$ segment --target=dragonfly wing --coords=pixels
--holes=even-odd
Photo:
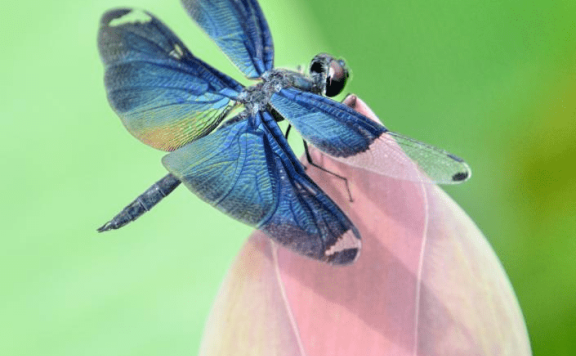
[[[181,0],[188,13],[203,30],[208,34],[239,69],[249,78],[254,79],[259,77],[266,71],[273,68],[273,42],[266,20],[256,0]]]
[[[360,237],[354,226],[335,204],[307,177],[296,172],[290,159],[257,117],[251,117],[226,126],[169,154],[162,159],[165,167],[199,197],[231,217],[262,230],[279,243],[303,255],[334,264],[344,264],[353,262],[359,253]]]
[[[265,132],[268,143],[274,153],[278,173],[277,177],[282,189],[278,206],[273,216],[259,228],[281,243],[305,255],[334,264],[350,264],[358,258],[361,245],[360,234],[352,223],[336,204],[309,178],[300,162],[292,151],[274,119],[268,112],[264,112],[260,114],[265,124],[261,127]]]
[[[324,97],[292,88],[287,88],[273,95],[271,99],[272,106],[296,128],[303,137],[321,151],[345,163],[398,179],[431,183],[450,184],[462,182],[470,177],[471,173],[467,164],[461,159],[445,151],[410,138],[389,131],[382,125],[353,110],[345,105]]]
[[[120,117],[131,134],[150,146],[167,151],[173,150],[212,131],[235,105],[234,99],[243,88],[240,84],[192,55],[180,40],[159,20],[148,12],[131,9],[116,9],[105,13],[101,20],[98,41],[100,54],[105,66],[105,83],[110,104]]]

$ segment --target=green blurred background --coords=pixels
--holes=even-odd
[[[251,229],[220,214],[182,188],[136,223],[120,231],[101,235],[94,231],[166,172],[159,162],[163,154],[132,139],[107,104],[96,43],[98,20],[103,11],[116,6],[137,6],[153,12],[168,24],[197,56],[238,79],[239,73],[186,15],[178,1],[139,0],[49,1],[37,2],[3,2],[0,6],[0,142],[2,146],[0,274],[0,355],[196,355],[204,322],[225,271]],[[439,146],[464,157],[473,169],[473,178],[462,186],[445,188],[484,231],[509,274],[525,316],[535,355],[576,355],[576,111],[576,4],[574,0],[429,1],[261,0],[275,40],[277,66],[306,65],[316,52],[325,51],[346,58],[354,73],[348,90],[361,96],[391,129]]]

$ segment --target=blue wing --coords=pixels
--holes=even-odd
[[[463,160],[443,150],[387,130],[384,126],[333,100],[311,93],[288,87],[273,95],[271,99],[272,106],[295,127],[304,138],[323,152],[345,163],[395,178],[414,181],[448,184],[461,182],[469,178],[471,174],[469,167]]]
[[[269,114],[263,113],[228,125],[165,156],[162,161],[165,167],[199,197],[233,218],[262,230],[279,243],[301,254],[334,264],[345,264],[353,262],[358,255],[360,247],[360,235],[350,221],[329,197],[306,175],[291,151],[286,151],[287,143],[277,141],[284,139],[277,127],[270,131],[268,124],[275,124]]]
[[[217,44],[232,61],[247,77],[252,79],[260,77],[266,71],[273,68],[273,41],[266,20],[256,0],[181,0],[188,13],[196,22]]]
[[[214,69],[194,56],[184,45],[163,23],[148,12],[130,9],[116,9],[105,13],[101,20],[98,42],[101,56],[105,66],[105,82],[110,104],[120,117],[129,132],[146,144],[162,150],[173,150],[212,131],[235,105],[234,99],[242,89],[241,85],[229,77]]]

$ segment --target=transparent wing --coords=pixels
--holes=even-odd
[[[258,117],[252,117],[226,126],[169,154],[162,159],[165,167],[199,197],[228,215],[251,226],[257,227],[279,243],[305,256],[335,264],[353,263],[358,254],[360,246],[360,236],[350,221],[332,201],[308,177],[297,172],[293,165],[291,157],[277,142],[275,138]]]
[[[110,104],[120,117],[129,132],[143,142],[153,147],[164,150],[173,150],[212,131],[235,105],[233,100],[242,89],[240,84],[196,58],[172,32],[159,20],[149,13],[132,9],[117,9],[105,13],[101,20],[98,41],[100,54],[105,66],[105,83]]]
[[[471,176],[470,168],[463,160],[445,151],[410,138],[389,131],[382,125],[364,116],[342,104],[324,97],[292,88],[288,88],[273,95],[271,101],[272,106],[295,127],[305,139],[323,152],[345,163],[398,179],[431,183],[450,184],[462,182]]]
[[[400,179],[430,183],[449,184],[461,183],[471,177],[471,171],[468,165],[460,158],[443,150],[396,133],[388,131],[383,134],[374,141],[367,150],[359,154],[345,158],[336,157],[336,159],[353,166],[364,168],[381,174]]]
[[[217,44],[231,60],[247,77],[252,79],[260,77],[266,71],[272,69],[274,52],[272,38],[265,18],[256,0],[181,0],[188,13],[195,21]]]

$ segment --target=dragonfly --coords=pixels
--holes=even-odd
[[[346,62],[323,52],[312,59],[307,73],[274,67],[274,46],[267,22],[257,0],[181,0],[185,10],[245,76],[254,81],[254,85],[245,86],[196,57],[166,25],[149,12],[128,8],[110,10],[102,16],[98,36],[99,52],[105,68],[105,85],[109,103],[130,133],[146,145],[168,152],[161,161],[169,173],[138,197],[111,220],[99,228],[99,232],[120,228],[144,214],[182,183],[200,198],[232,218],[261,230],[277,243],[307,257],[335,265],[348,265],[358,258],[361,248],[361,235],[352,222],[330,197],[307,175],[306,168],[294,154],[277,122],[285,120],[302,136],[305,144],[309,143],[324,154],[346,164],[398,179],[429,183],[449,184],[463,182],[471,176],[471,170],[463,160],[445,151],[391,131],[381,124],[332,99],[344,89],[349,73]]]

